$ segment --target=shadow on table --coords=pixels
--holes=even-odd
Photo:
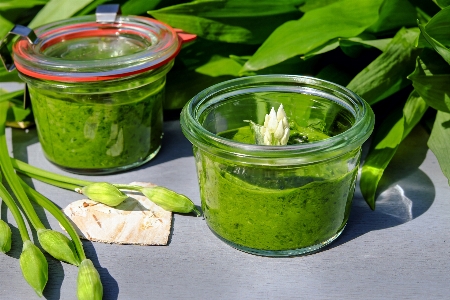
[[[363,198],[359,189],[355,191],[351,214],[346,228],[338,239],[327,248],[333,248],[374,230],[380,230],[400,225],[412,220],[426,212],[431,206],[435,198],[435,188],[430,178],[423,172],[419,168],[425,159],[428,150],[426,143],[428,136],[424,129],[419,126],[415,128],[411,134],[400,146],[389,166],[385,171],[378,188],[378,194],[376,198],[376,208],[373,212],[368,206]]]
[[[156,165],[180,158],[193,156],[192,145],[183,134],[180,128],[180,124],[178,120],[167,122],[164,123],[164,135],[162,140],[162,144],[160,152],[156,156],[156,157],[149,162],[137,168],[136,170],[149,168]]]

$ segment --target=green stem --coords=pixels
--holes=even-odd
[[[32,188],[20,178],[19,179],[20,183],[31,200],[35,202],[42,207],[52,214],[65,229],[72,239],[73,242],[81,260],[81,261],[87,258],[86,257],[81,240],[76,231],[64,213],[50,200]]]
[[[27,228],[22,215],[12,197],[7,190],[4,185],[0,182],[0,196],[3,200],[10,210],[16,222],[23,242],[30,240],[30,239]]]
[[[14,158],[11,158],[11,162],[14,168],[19,171],[26,174],[31,177],[34,175],[54,180],[55,181],[63,182],[75,185],[82,186],[86,186],[93,183],[93,182],[85,180],[78,179],[63,175],[57,174],[37,168]]]
[[[16,170],[19,172],[29,177],[34,178],[42,182],[58,187],[73,191],[77,191],[75,190],[81,187],[80,186],[64,182],[51,179],[38,175],[19,170]]]
[[[23,209],[25,213],[28,217],[33,226],[36,230],[41,229],[45,229],[45,227],[41,221],[36,213],[20,183],[12,165],[9,154],[5,133],[5,128],[7,113],[9,105],[7,102],[0,102],[0,166],[7,181],[12,190]]]

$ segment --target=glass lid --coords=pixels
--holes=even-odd
[[[161,22],[150,18],[135,16],[115,16],[113,23],[99,22],[98,16],[93,15],[73,18],[48,24],[35,29],[36,41],[31,44],[28,38],[21,37],[13,46],[13,57],[16,68],[22,73],[32,77],[49,80],[64,81],[87,81],[106,80],[133,75],[161,66],[169,62],[176,56],[180,49],[183,41],[175,29]]]

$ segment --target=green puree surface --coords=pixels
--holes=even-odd
[[[310,168],[308,172],[319,177],[305,176],[299,176],[302,172],[301,168],[282,168],[239,165],[235,165],[231,162],[196,150],[196,155],[203,155],[199,172],[202,204],[205,217],[210,228],[221,237],[235,244],[250,248],[271,251],[298,249],[316,245],[326,241],[340,231],[347,222],[354,190],[354,185],[357,172],[357,168],[347,172],[347,163],[345,157],[339,165],[343,168],[336,172],[337,176],[329,176],[326,180],[320,175],[328,168],[327,164]],[[238,139],[245,139],[246,131],[240,129]]]
[[[126,166],[146,160],[153,153],[159,149],[162,132],[162,102],[164,90],[163,85],[153,93],[133,94],[134,100],[126,101],[122,104],[120,97],[131,97],[127,91],[109,95],[110,99],[101,95],[69,94],[57,93],[34,88],[30,86],[30,93],[40,142],[47,158],[52,162],[64,168],[89,170],[94,169],[107,169]],[[99,101],[94,97],[99,97]],[[119,100],[115,101],[116,96]]]

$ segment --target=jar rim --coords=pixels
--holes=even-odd
[[[180,51],[182,42],[176,30],[164,23],[150,18],[137,16],[118,16],[115,23],[97,23],[94,15],[89,15],[53,22],[36,28],[35,32],[38,38],[34,44],[30,44],[28,40],[23,37],[17,40],[13,47],[13,53],[14,61],[18,71],[28,76],[46,80],[77,82],[108,80],[139,74],[162,66],[172,60]],[[99,59],[87,56],[80,59],[69,59],[50,55],[45,51],[55,45],[64,45],[71,41],[75,43],[77,47],[86,45],[88,40],[93,38],[98,39],[99,44],[102,37],[119,40],[127,39],[136,43],[134,52],[118,56]]]
[[[292,158],[305,163],[328,159],[343,154],[359,147],[371,134],[374,124],[374,114],[369,104],[353,92],[342,86],[328,81],[307,76],[278,74],[280,75],[258,75],[234,79],[214,85],[202,91],[192,98],[185,106],[182,111],[180,120],[183,132],[193,145],[211,153],[224,157],[238,156],[251,163],[274,164],[292,164]],[[205,129],[198,119],[203,110],[202,105],[208,107],[208,101],[230,89],[237,89],[236,93],[244,91],[246,87],[259,85],[272,86],[291,85],[313,89],[332,94],[349,102],[352,106],[346,106],[355,117],[355,123],[344,132],[322,140],[308,143],[280,146],[275,146],[248,144],[235,141],[219,136]]]

